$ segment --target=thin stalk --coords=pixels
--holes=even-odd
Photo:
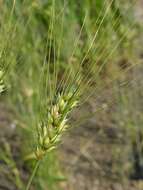
[[[35,176],[37,171],[40,164],[41,159],[40,161],[39,159],[36,163],[32,173],[27,184],[26,189],[27,190],[29,190]]]

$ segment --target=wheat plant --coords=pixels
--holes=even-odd
[[[46,121],[41,121],[38,126],[37,128],[38,134],[38,144],[36,148],[35,155],[37,162],[33,171],[33,173],[29,181],[26,189],[28,190],[29,189],[36,171],[40,162],[46,154],[56,148],[56,147],[59,143],[63,134],[68,128],[68,116],[70,113],[78,104],[79,97],[76,94],[76,90],[72,90],[65,94],[60,94],[56,95],[55,99],[53,104],[49,105],[48,106],[47,117]]]
[[[98,1],[98,5],[96,9],[96,2],[85,1],[80,3],[81,10],[74,6],[78,2],[58,1],[53,0],[48,2],[28,1],[18,2],[14,1],[11,13],[11,21],[10,28],[11,32],[6,39],[10,45],[10,38],[14,45],[9,47],[6,61],[10,62],[11,66],[11,70],[7,78],[9,86],[9,101],[13,106],[17,105],[17,114],[21,120],[20,126],[24,124],[24,128],[32,128],[31,132],[32,150],[27,150],[31,153],[26,156],[26,160],[33,158],[37,161],[27,185],[26,190],[29,190],[41,162],[47,154],[57,147],[60,143],[64,132],[69,129],[69,118],[72,111],[78,106],[84,103],[95,91],[98,85],[102,84],[102,72],[108,72],[107,66],[116,71],[120,70],[116,64],[112,64],[112,62],[117,63],[120,59],[120,54],[123,54],[125,58],[132,59],[132,55],[128,49],[131,40],[135,35],[130,26],[131,20],[123,14],[126,12],[126,6],[121,8],[118,2],[113,0],[109,1]],[[4,90],[3,77],[3,72],[0,70],[0,92]],[[111,77],[111,81],[117,78],[115,71],[115,77]],[[10,2],[7,2],[6,10],[8,9]],[[13,34],[11,39],[11,34]]]

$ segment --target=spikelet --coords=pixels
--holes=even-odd
[[[42,159],[45,154],[56,148],[56,147],[61,140],[61,135],[62,137],[63,132],[67,130],[69,126],[67,125],[68,117],[69,113],[77,106],[78,102],[78,98],[75,93],[75,91],[73,91],[68,93],[65,95],[61,94],[57,95],[55,102],[53,105],[51,105],[48,111],[47,122],[43,122],[39,124],[38,129],[38,144],[35,153],[37,160]]]

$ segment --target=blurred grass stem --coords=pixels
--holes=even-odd
[[[30,177],[27,185],[26,190],[30,190],[30,187],[32,183],[38,169],[40,164],[41,160],[37,160],[34,168],[32,173]]]

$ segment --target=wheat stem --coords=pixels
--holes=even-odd
[[[32,173],[27,184],[26,189],[27,190],[29,190],[35,176],[37,171],[40,164],[40,161],[42,160],[37,160],[37,161],[34,168]]]

